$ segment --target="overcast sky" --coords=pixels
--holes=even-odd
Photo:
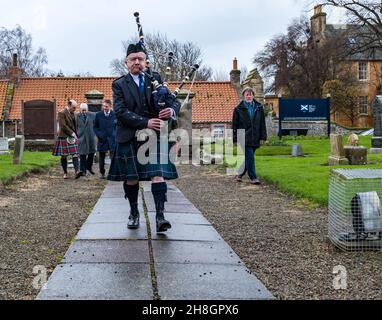
[[[62,70],[66,74],[82,73],[89,72],[96,76],[111,76],[110,61],[123,56],[121,41],[138,34],[133,12],[140,11],[141,20],[145,33],[159,32],[167,35],[169,39],[176,39],[180,41],[192,41],[200,47],[203,53],[204,63],[221,72],[229,73],[232,68],[232,59],[238,57],[240,67],[244,65],[250,70],[254,67],[252,61],[254,54],[260,50],[270,38],[276,34],[285,32],[288,25],[293,19],[304,14],[312,15],[314,2],[309,0],[207,0],[176,1],[172,0],[153,1],[141,0],[137,1],[125,0],[20,0],[16,1],[0,0],[0,26],[11,28],[18,24],[32,34],[34,47],[43,46],[47,51],[49,62],[48,69],[56,71]],[[340,13],[327,10],[329,23],[340,23]]]

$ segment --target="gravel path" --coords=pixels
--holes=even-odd
[[[285,195],[268,185],[259,187],[250,185],[246,179],[242,184],[237,184],[232,176],[227,176],[223,168],[217,166],[201,167],[181,166],[179,170],[181,178],[174,183],[197,206],[242,259],[250,270],[255,273],[273,294],[280,299],[382,299],[382,253],[344,253],[339,251],[327,241],[327,210],[320,208],[313,209],[302,202]],[[333,290],[333,268],[338,265],[344,265],[348,274],[348,290]]]
[[[32,174],[16,182],[0,191],[0,299],[30,300],[35,298],[39,290],[33,289],[32,282],[34,278],[33,269],[37,265],[46,266],[49,275],[65,254],[72,240],[88,216],[104,189],[106,182],[94,177],[84,177],[79,180],[63,180],[61,171],[58,167],[41,174]]]

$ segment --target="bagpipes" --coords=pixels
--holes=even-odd
[[[178,88],[176,88],[174,92],[170,92],[168,85],[169,77],[171,76],[174,60],[174,53],[169,51],[167,59],[166,77],[162,84],[154,75],[151,71],[149,65],[146,71],[144,71],[145,75],[150,79],[154,88],[153,94],[154,96],[155,111],[158,115],[160,111],[173,106],[180,92],[187,82],[191,81],[194,77],[196,73],[199,68],[198,64],[193,65],[190,72],[188,74],[181,82]],[[148,52],[145,45],[145,39],[142,26],[140,22],[140,15],[137,11],[134,15],[138,28],[139,36],[140,40],[139,43],[147,55],[148,65],[149,61]],[[169,121],[169,130],[173,129],[176,125],[176,121],[172,120],[173,121]]]

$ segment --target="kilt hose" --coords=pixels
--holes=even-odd
[[[135,180],[142,181],[151,181],[152,178],[157,177],[161,177],[167,180],[173,180],[178,178],[178,174],[174,162],[174,156],[170,151],[173,144],[168,144],[168,152],[164,153],[160,150],[160,141],[157,142],[157,151],[150,150],[150,155],[148,150],[146,151],[145,156],[149,160],[147,164],[143,164],[138,161],[138,150],[144,143],[140,143],[135,140],[130,142],[117,144],[116,152],[114,152],[108,176],[108,180],[113,181],[131,181]],[[156,162],[152,161],[149,161],[156,158]]]
[[[71,156],[79,156],[78,143],[77,139],[74,144],[70,144],[68,143],[66,138],[58,138],[58,139],[55,143],[52,155],[57,156],[66,156],[64,157]]]

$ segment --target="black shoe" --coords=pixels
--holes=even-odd
[[[94,176],[95,174],[96,173],[92,170],[88,170],[89,173]]]
[[[157,217],[156,219],[156,223],[157,233],[160,233],[167,232],[170,228],[171,230],[172,226],[169,221],[168,221],[163,218]]]
[[[82,176],[84,176],[84,173],[80,172],[77,172],[75,175],[75,179],[77,180],[78,179]]]
[[[162,202],[160,202],[156,204],[156,212],[157,210],[156,217],[156,225],[157,233],[162,233],[168,231],[168,229],[171,229],[172,227],[169,221],[166,220],[164,216],[164,203]]]
[[[131,212],[129,218],[128,225],[128,229],[130,229],[135,230],[133,229],[138,229],[140,225],[140,215],[137,204],[133,205],[132,204]]]

